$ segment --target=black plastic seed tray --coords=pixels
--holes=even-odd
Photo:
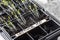
[[[48,13],[41,7],[30,0],[25,0],[23,1],[23,0],[2,0],[0,4],[0,13],[2,14],[0,15],[0,25],[2,26],[0,28],[2,28],[3,27],[7,33],[9,34],[12,39],[14,39],[14,40],[55,40],[53,38],[55,38],[56,37],[56,39],[55,39],[56,40],[58,35],[55,36],[55,34],[54,33],[56,33],[57,34],[59,32],[59,29],[58,28],[60,28],[60,26],[57,23],[56,21],[53,20],[54,19],[49,16],[49,15],[46,15]],[[3,4],[7,2],[7,4]],[[0,29],[3,30],[3,29]],[[58,32],[57,31],[58,31]],[[56,33],[57,32],[57,33]],[[52,37],[52,38],[51,38]]]

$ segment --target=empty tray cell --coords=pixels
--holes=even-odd
[[[28,32],[35,40],[39,40],[37,39],[41,38],[46,35],[46,33],[38,27]]]
[[[23,34],[23,35],[15,39],[16,40],[32,40],[27,34]]]
[[[50,39],[51,40],[60,40],[60,34]]]
[[[58,25],[52,20],[49,21],[41,25],[45,30],[49,33],[57,29],[58,27],[59,29],[59,25]]]
[[[56,31],[55,29],[55,32],[48,36],[47,36],[45,40],[49,40],[47,39],[52,40],[60,40],[60,31],[59,27]]]

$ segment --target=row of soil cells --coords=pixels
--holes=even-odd
[[[42,29],[40,28],[40,26],[36,27],[36,28],[28,32],[29,35],[27,35],[27,33],[24,34],[25,34],[17,38],[15,40],[32,40],[31,37],[35,40],[37,40],[45,36],[60,27],[54,21],[51,20],[49,22],[47,22],[41,25],[42,28],[44,28]],[[45,30],[46,32],[43,31]],[[43,30],[43,29],[45,29]],[[46,33],[46,32],[48,32]],[[30,36],[32,36],[30,37]],[[29,36],[30,35],[30,36]]]

